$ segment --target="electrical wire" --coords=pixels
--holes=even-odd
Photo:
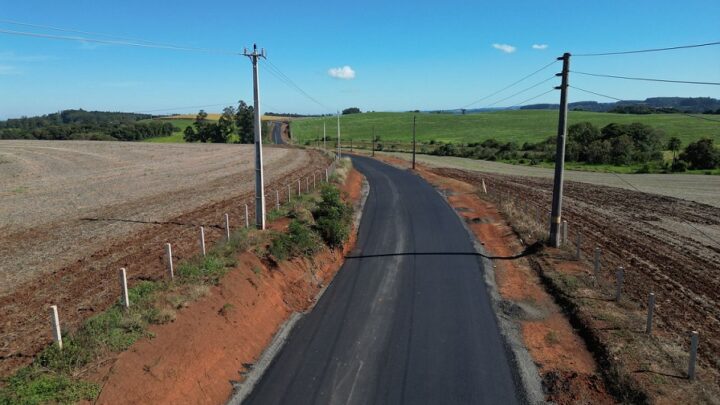
[[[554,75],[542,81],[522,90],[515,93],[511,95],[487,105],[483,108],[488,108],[507,100],[515,97],[518,95],[530,90],[543,84],[551,80],[556,78],[556,76]]]
[[[691,84],[702,85],[720,85],[720,82],[706,82],[688,81],[672,80],[664,79],[648,78],[632,77],[612,75],[604,74],[590,73],[575,71],[571,71],[572,73],[589,76],[597,77],[610,78],[632,80],[673,83]]]
[[[324,108],[324,109],[332,111],[332,109],[319,101],[313,97],[298,85],[269,60],[265,59],[261,65],[265,67],[266,71],[275,77],[286,85],[314,103]]]
[[[683,45],[679,46],[660,48],[656,48],[637,50],[624,51],[620,51],[597,53],[574,54],[571,56],[578,57],[603,56],[614,55],[633,54],[640,53],[657,52],[701,47],[720,45],[720,41],[716,41],[718,42],[714,42],[699,44]]]
[[[587,93],[614,100],[622,102],[626,100],[603,94],[588,90],[580,88],[575,86],[569,85],[571,88]],[[684,112],[678,111],[679,114],[698,119],[714,122],[720,123],[720,120],[717,120],[700,116],[690,114]]]
[[[556,90],[557,89],[553,88],[545,92],[527,99],[520,102],[512,106],[505,108],[508,109],[512,109],[518,107],[519,107],[528,102],[536,99],[543,96]]]
[[[490,94],[461,107],[458,109],[464,109],[494,96],[510,88],[531,77],[540,72],[557,63],[557,60],[553,60],[552,62],[523,77],[516,81]]]
[[[0,34],[50,39],[102,44],[124,46],[147,48],[162,49],[208,53],[236,55],[241,55],[241,52],[214,49],[198,48],[189,47],[176,45],[162,44],[145,41],[138,41],[134,42],[122,40],[106,40],[86,37],[68,36],[48,34],[41,33],[0,29]]]

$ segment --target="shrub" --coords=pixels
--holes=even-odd
[[[683,161],[685,160],[675,159],[670,167],[671,172],[684,172],[687,170],[688,166],[687,162]]]
[[[277,261],[281,261],[300,256],[307,256],[317,252],[320,248],[320,239],[316,232],[306,223],[298,220],[294,220],[289,224],[289,229],[287,233],[277,233],[274,237],[269,247],[269,252]]]
[[[690,168],[695,169],[712,169],[719,165],[720,165],[720,151],[715,149],[713,139],[709,138],[704,138],[689,144],[680,155],[680,159],[684,160],[689,163]]]
[[[328,246],[333,247],[342,246],[345,241],[348,237],[350,232],[350,225],[352,218],[352,208],[341,200],[339,190],[331,186],[325,186],[321,191],[321,200],[314,212],[314,216],[316,220],[316,227],[320,235]]]

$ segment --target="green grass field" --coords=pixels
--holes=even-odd
[[[480,113],[463,115],[420,113],[392,113],[384,112],[347,115],[341,117],[341,135],[344,142],[349,139],[360,140],[370,140],[374,126],[377,135],[384,141],[409,142],[412,138],[412,127],[413,115],[417,115],[417,140],[423,142],[434,141],[467,143],[481,141],[492,138],[502,142],[515,141],[521,145],[525,142],[537,142],[556,134],[558,115],[557,111],[533,110],[517,110]],[[720,144],[720,123],[693,118],[678,114],[662,114],[640,115],[582,112],[570,111],[569,116],[569,124],[588,121],[599,127],[612,123],[624,123],[641,122],[663,130],[665,134],[665,139],[675,136],[681,139],[684,145],[703,137],[710,137]],[[337,122],[335,117],[296,119],[291,124],[293,136],[300,142],[322,138],[323,119],[326,123],[328,138],[335,139]]]

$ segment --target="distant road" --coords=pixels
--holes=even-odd
[[[282,138],[282,122],[278,121],[273,121],[273,125],[272,138],[274,143],[277,144],[284,144],[284,142]]]
[[[353,157],[354,164],[368,179],[370,190],[360,228],[357,245],[315,308],[297,324],[285,345],[244,404],[516,404],[519,400],[511,369],[483,278],[482,261],[475,255],[471,239],[457,215],[436,190],[418,176],[367,158]]]

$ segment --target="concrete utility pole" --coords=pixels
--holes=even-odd
[[[563,189],[564,163],[564,159],[567,130],[567,123],[568,101],[567,97],[568,85],[568,78],[570,58],[570,53],[565,53],[557,60],[563,60],[563,65],[562,72],[556,75],[562,77],[561,86],[555,88],[561,90],[558,132],[556,146],[556,157],[554,179],[550,228],[550,235],[549,237],[551,246],[556,247],[561,247],[561,234],[560,229],[561,221]]]
[[[323,118],[323,140],[324,150],[327,150],[326,139],[326,124]]]
[[[340,114],[338,110],[337,115],[337,159],[341,159],[341,153],[340,134]]]
[[[413,119],[413,146],[412,165],[412,169],[415,170],[416,162],[416,116],[414,116]]]
[[[256,227],[261,230],[265,230],[265,200],[263,170],[262,145],[261,114],[260,116],[259,88],[258,67],[258,58],[266,59],[266,54],[263,48],[259,54],[254,43],[252,53],[248,53],[247,49],[244,50],[243,55],[247,56],[251,59],[253,66],[254,100],[254,132],[255,154],[255,169],[256,173],[255,190]]]

